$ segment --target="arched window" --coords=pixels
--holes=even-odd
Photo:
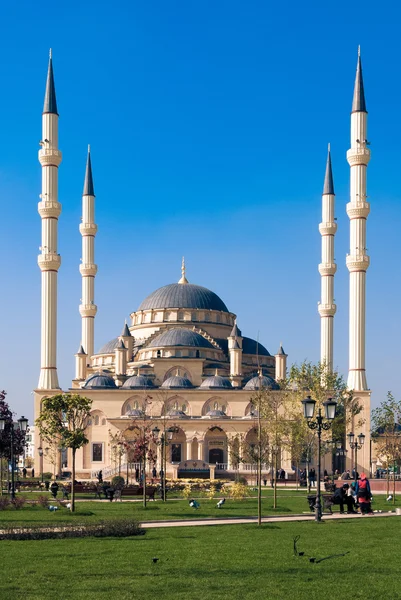
[[[219,405],[217,401],[215,401],[213,406],[214,410],[219,410]]]
[[[179,408],[178,402],[176,400],[173,405],[173,409],[176,410],[180,409]]]
[[[106,419],[104,418],[103,417],[101,422],[102,426],[106,425]]]
[[[99,425],[99,415],[95,415],[94,418],[94,425],[97,426]]]
[[[181,407],[182,412],[186,413],[187,409],[186,403],[185,405],[184,403]]]

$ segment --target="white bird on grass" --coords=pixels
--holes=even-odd
[[[225,502],[225,498],[221,499],[217,504],[217,508],[221,508],[224,504]]]
[[[393,499],[393,496],[390,494],[387,498],[386,500],[389,502],[390,501]]]

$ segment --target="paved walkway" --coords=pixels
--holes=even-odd
[[[253,523],[258,522],[256,517],[247,518],[227,519],[223,518],[217,519],[212,519],[161,521],[147,521],[141,522],[141,526],[148,529],[152,528],[175,527],[197,526],[218,525],[229,525]],[[351,515],[336,513],[332,515],[323,515],[323,521],[344,520],[344,519],[363,520],[370,518],[391,517],[400,516],[393,512],[383,512],[365,516],[359,515]],[[300,514],[289,516],[274,516],[262,518],[262,523],[272,523],[298,521],[314,521],[314,514]]]

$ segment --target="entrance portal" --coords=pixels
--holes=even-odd
[[[224,456],[223,451],[222,449],[217,448],[213,448],[209,450],[209,462],[210,464],[223,463]]]

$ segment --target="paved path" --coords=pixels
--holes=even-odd
[[[258,521],[256,517],[250,518],[222,519],[212,519],[161,521],[148,521],[141,522],[141,527],[148,529],[152,528],[175,527],[197,526],[218,525],[228,525],[254,523]],[[391,512],[384,512],[366,516],[358,515],[351,515],[336,513],[332,515],[324,515],[322,520],[327,521],[350,519],[357,520],[365,520],[369,518],[375,518],[395,516],[401,516]],[[314,521],[314,514],[302,515],[262,517],[262,523],[270,523],[298,521]]]

